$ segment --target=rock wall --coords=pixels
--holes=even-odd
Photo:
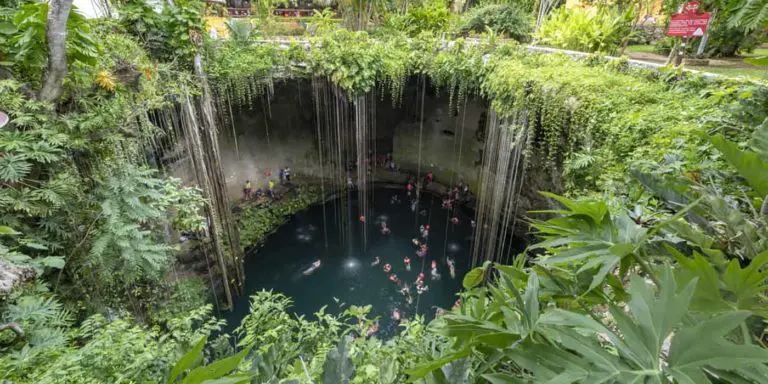
[[[480,98],[471,98],[449,106],[449,96],[445,90],[439,92],[428,83],[423,96],[424,102],[422,115],[422,90],[416,78],[411,78],[405,89],[402,103],[394,107],[390,97],[377,95],[376,116],[376,148],[379,153],[391,153],[396,162],[404,171],[415,175],[419,169],[423,175],[431,169],[440,183],[447,184],[463,179],[473,191],[477,191],[488,115],[488,103]],[[257,99],[251,107],[234,108],[232,123],[222,127],[219,138],[222,162],[228,190],[232,199],[240,199],[245,180],[250,180],[255,188],[265,188],[269,178],[266,174],[271,170],[271,178],[277,180],[279,168],[290,166],[295,174],[319,177],[320,173],[312,83],[307,80],[284,80],[275,84],[274,93],[269,102]],[[528,168],[518,215],[530,210],[548,208],[551,203],[538,194],[538,190],[561,191],[561,181],[547,169]]]

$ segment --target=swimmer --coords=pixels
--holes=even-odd
[[[462,303],[461,298],[458,298],[455,302],[452,307],[452,309],[458,309],[461,305]]]
[[[399,310],[396,308],[394,308],[391,316],[392,320],[396,322],[399,322],[401,318],[401,314]]]
[[[422,294],[429,291],[429,287],[423,283],[418,286],[417,287],[417,294]]]
[[[383,266],[383,268],[384,272],[388,273],[392,270],[392,266],[388,263]]]
[[[376,334],[379,330],[379,325],[378,321],[376,321],[367,328],[366,333],[366,337],[370,337]]]
[[[321,266],[321,261],[319,260],[314,261],[311,266],[303,272],[304,275],[308,275],[312,273]]]
[[[416,212],[418,204],[418,202],[417,200],[413,200],[411,203],[411,208],[412,212]]]
[[[423,284],[423,280],[425,279],[425,274],[422,272],[421,271],[418,275],[416,281],[418,287],[419,284]]]
[[[426,244],[421,244],[419,250],[416,252],[417,256],[422,257],[422,258],[426,256],[428,248]]]
[[[436,267],[432,269],[431,270],[431,279],[434,280],[438,280],[442,277],[441,276],[438,271]]]
[[[389,280],[397,284],[401,283],[400,282],[400,281],[396,274],[393,274],[389,276]]]
[[[387,222],[382,222],[381,225],[381,232],[383,235],[387,235],[391,232],[389,228],[386,223]]]
[[[371,266],[375,266],[379,264],[380,262],[380,260],[378,256],[375,256],[371,264]]]
[[[439,317],[446,313],[447,312],[443,309],[439,307],[436,307],[435,317]]]
[[[421,245],[420,244],[419,240],[415,238],[413,238],[412,241],[413,244],[417,246]]]
[[[412,193],[414,186],[413,188],[413,184],[409,183],[408,183],[406,188],[407,190],[407,196],[409,196],[410,197]]]
[[[452,258],[448,258],[447,261],[447,263],[449,267],[449,272],[451,276],[451,278],[454,278],[455,280],[455,260]]]
[[[475,228],[476,227],[476,223],[475,220],[471,220],[471,222],[470,223],[472,228]]]
[[[406,271],[410,271],[411,269],[411,261],[409,257],[407,256],[405,256],[404,261]]]
[[[406,284],[400,289],[401,295],[402,293],[405,297],[406,301],[409,305],[412,304],[413,299],[411,294],[410,287]]]
[[[459,220],[458,217],[454,216],[455,217],[452,217],[450,221],[455,225],[459,224]]]
[[[363,223],[365,223],[366,219],[364,215],[363,217],[362,214],[359,218],[359,221]]]

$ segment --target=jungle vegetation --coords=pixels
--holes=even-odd
[[[11,117],[0,133],[0,378],[15,383],[392,383],[415,382],[440,383],[761,383],[768,376],[766,338],[768,259],[768,91],[764,84],[698,76],[677,68],[650,71],[596,55],[580,61],[561,55],[539,55],[499,36],[531,36],[539,3],[480,4],[521,10],[527,14],[474,10],[457,16],[442,2],[395,3],[342,1],[347,30],[321,13],[314,17],[315,35],[284,49],[272,44],[258,44],[259,25],[232,23],[230,39],[211,41],[203,22],[203,2],[186,0],[164,3],[159,11],[140,0],[117,3],[118,18],[85,20],[67,0],[40,2],[0,2],[0,109]],[[237,343],[222,333],[219,302],[211,303],[208,277],[187,277],[176,259],[181,251],[168,232],[200,232],[226,239],[226,227],[210,228],[219,202],[207,186],[184,185],[149,155],[177,139],[150,117],[161,111],[185,109],[205,121],[203,99],[212,98],[220,110],[247,106],[265,94],[276,77],[324,77],[351,95],[375,91],[397,104],[408,76],[427,76],[457,109],[469,95],[487,98],[498,115],[509,116],[526,111],[532,123],[525,157],[526,167],[542,169],[561,182],[557,194],[542,190],[556,208],[530,213],[529,225],[536,240],[511,266],[487,262],[465,276],[461,305],[426,325],[420,317],[403,321],[401,333],[388,340],[357,338],[373,321],[370,307],[346,306],[338,317],[318,308],[315,321],[290,313],[291,299],[273,291],[252,295],[250,313],[235,330]],[[294,204],[243,212],[259,219],[260,228],[241,228],[248,242],[257,242],[288,214],[314,201],[311,192]],[[745,8],[729,2],[727,24],[751,30],[765,22],[765,2],[749,2]],[[481,40],[445,39],[444,33],[466,18],[462,31],[483,31]],[[237,264],[239,249],[227,248],[221,268]],[[557,9],[538,30],[543,34],[549,22],[572,20]],[[603,39],[586,47],[620,46],[624,37]],[[210,134],[211,125],[202,124],[197,131]]]

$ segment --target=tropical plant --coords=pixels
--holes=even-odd
[[[566,49],[579,51],[612,53],[620,47],[625,39],[630,39],[631,24],[635,21],[634,7],[623,11],[605,6],[594,9],[574,8],[560,8],[552,12],[537,32],[536,39],[539,43]]]
[[[35,82],[39,81],[40,75],[45,67],[48,56],[48,50],[46,32],[46,23],[48,11],[48,2],[32,2],[20,5],[8,20],[0,23],[0,35],[5,42],[0,49],[0,56],[5,57],[3,66],[13,67],[22,80]],[[94,65],[98,59],[100,48],[92,36],[90,28],[84,16],[73,6],[66,23],[66,31],[70,37],[66,43],[66,55],[72,63],[82,63],[86,65]]]
[[[482,7],[472,8],[464,17],[465,21],[460,28],[460,33],[466,33],[471,32],[478,33],[482,33],[489,29],[508,38],[521,42],[526,42],[530,40],[533,29],[533,21],[530,12],[524,10],[515,3],[510,3],[506,4],[490,5]]]
[[[254,27],[249,20],[241,19],[230,19],[225,24],[228,31],[228,35],[230,40],[237,44],[244,45],[249,43],[255,32],[255,28]]]

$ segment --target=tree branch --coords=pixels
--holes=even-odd
[[[49,7],[46,26],[46,32],[48,48],[48,67],[44,76],[43,85],[39,94],[39,99],[45,101],[53,101],[59,98],[62,93],[63,81],[66,76],[68,71],[66,50],[67,24],[68,17],[72,7],[72,0],[49,0]]]
[[[9,329],[14,332],[16,336],[13,341],[12,340],[10,344],[12,344],[16,342],[16,341],[25,337],[25,333],[24,331],[18,323],[14,322],[4,324],[0,324],[0,333],[1,333],[7,329]]]

